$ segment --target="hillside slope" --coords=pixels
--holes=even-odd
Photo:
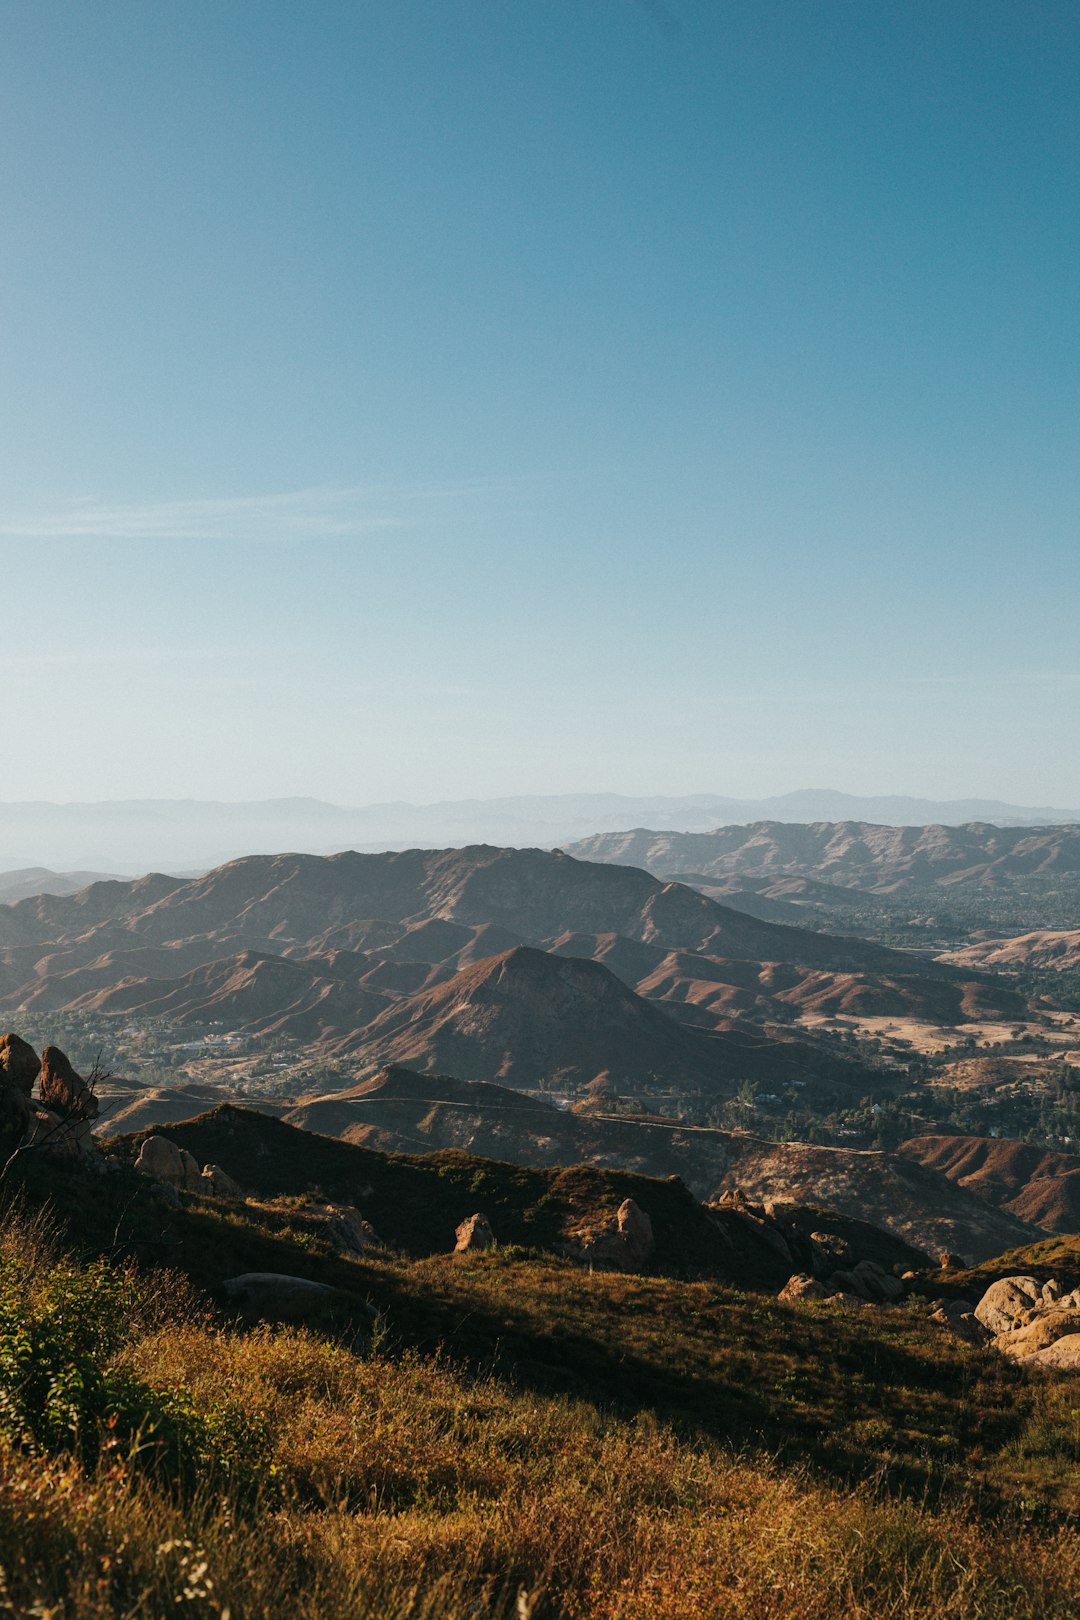
[[[685,835],[639,829],[623,834],[605,834],[573,844],[569,850],[582,860],[635,864],[661,877],[689,871],[709,879],[796,876],[883,895],[922,886],[1005,887],[1019,880],[1077,878],[1080,874],[1080,826],[1044,827],[1001,827],[978,821],[959,826],[932,825],[897,827],[850,821],[797,824],[765,821]]]
[[[1049,1233],[1080,1233],[1080,1155],[1047,1150],[1027,1142],[988,1137],[923,1135],[902,1143],[898,1151],[919,1164],[946,1176],[952,1181],[991,1204]]]

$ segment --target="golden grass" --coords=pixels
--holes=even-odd
[[[1054,1620],[1075,1614],[1080,1581],[1080,1534],[1060,1505],[1080,1457],[1080,1380],[1031,1378],[932,1334],[906,1313],[789,1308],[696,1284],[582,1274],[560,1264],[499,1253],[464,1262],[381,1263],[414,1306],[505,1321],[513,1354],[477,1364],[387,1338],[362,1354],[301,1329],[218,1327],[182,1282],[162,1273],[138,1283],[111,1370],[164,1403],[174,1399],[196,1414],[238,1414],[259,1445],[257,1493],[219,1474],[198,1488],[145,1468],[140,1441],[107,1431],[101,1451],[0,1448],[0,1614],[48,1620],[160,1620],[651,1620],[909,1620]],[[753,1385],[773,1435],[847,1426],[847,1448],[861,1443],[868,1466],[853,1484],[820,1453],[742,1438],[739,1450],[722,1434],[725,1397],[744,1420]],[[9,1227],[0,1237],[0,1262],[18,1257],[29,1312],[46,1310],[70,1269],[41,1228]],[[530,1375],[525,1353],[544,1330],[567,1347],[567,1372],[580,1368],[578,1393],[545,1391]],[[666,1369],[683,1392],[681,1413],[665,1422],[640,1397]],[[921,1492],[892,1460],[927,1452],[929,1464]],[[993,1477],[1002,1485],[995,1512],[979,1511]],[[964,1404],[982,1401],[988,1418],[982,1428]]]

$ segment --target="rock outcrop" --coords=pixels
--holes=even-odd
[[[602,1269],[624,1272],[635,1272],[643,1269],[651,1259],[655,1248],[655,1241],[650,1217],[629,1197],[620,1206],[614,1218],[597,1227],[571,1234],[565,1250],[571,1257]]]
[[[41,1061],[29,1043],[12,1031],[0,1034],[0,1081],[4,1086],[13,1088],[29,1099],[41,1068]]]
[[[475,1213],[459,1224],[456,1229],[455,1253],[485,1251],[494,1247],[496,1240],[488,1217],[481,1213]]]
[[[802,1299],[823,1300],[828,1297],[829,1291],[821,1281],[806,1274],[795,1274],[788,1281],[776,1297],[782,1302],[787,1303]]]
[[[40,1076],[40,1094],[43,1105],[62,1119],[73,1119],[91,1121],[98,1117],[100,1106],[91,1086],[74,1068],[63,1051],[52,1045],[45,1047],[41,1057]]]
[[[167,1137],[154,1135],[144,1139],[135,1162],[135,1171],[179,1191],[197,1192],[234,1201],[243,1201],[243,1191],[231,1176],[217,1164],[208,1164],[201,1169],[195,1157],[185,1148],[179,1147]]]
[[[991,1284],[975,1307],[975,1316],[991,1334],[1000,1334],[1013,1328],[1022,1312],[1027,1312],[1041,1297],[1041,1284],[1033,1277],[1024,1274],[1000,1279]]]
[[[222,1198],[234,1202],[243,1201],[243,1192],[234,1179],[217,1164],[207,1164],[202,1170],[200,1180],[200,1189],[205,1195]]]

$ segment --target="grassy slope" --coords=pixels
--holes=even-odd
[[[1070,1521],[1080,1503],[1080,1378],[1036,1376],[960,1345],[907,1311],[791,1305],[710,1282],[590,1273],[550,1256],[513,1248],[473,1257],[335,1256],[304,1228],[302,1210],[267,1211],[194,1198],[168,1220],[137,1196],[126,1173],[92,1179],[51,1177],[83,1257],[104,1245],[163,1255],[207,1279],[250,1266],[325,1277],[372,1301],[381,1312],[375,1345],[357,1350],[356,1319],[343,1318],[328,1338],[292,1329],[230,1329],[166,1291],[178,1308],[126,1310],[110,1363],[150,1394],[202,1417],[219,1444],[235,1420],[271,1495],[239,1501],[227,1477],[193,1495],[147,1475],[121,1445],[80,1461],[56,1444],[32,1459],[8,1443],[0,1486],[0,1550],[14,1614],[37,1602],[79,1620],[122,1614],[345,1620],[345,1616],[597,1616],[601,1620],[718,1616],[1063,1616],[1075,1611],[1080,1541]]]

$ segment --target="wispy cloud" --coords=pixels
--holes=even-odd
[[[451,487],[398,488],[373,486],[319,487],[272,494],[125,503],[90,497],[70,500],[40,511],[0,516],[0,537],[15,539],[86,538],[209,541],[295,541],[346,538],[372,532],[407,529],[419,521],[422,509],[436,502],[492,490],[493,485],[480,481]]]

